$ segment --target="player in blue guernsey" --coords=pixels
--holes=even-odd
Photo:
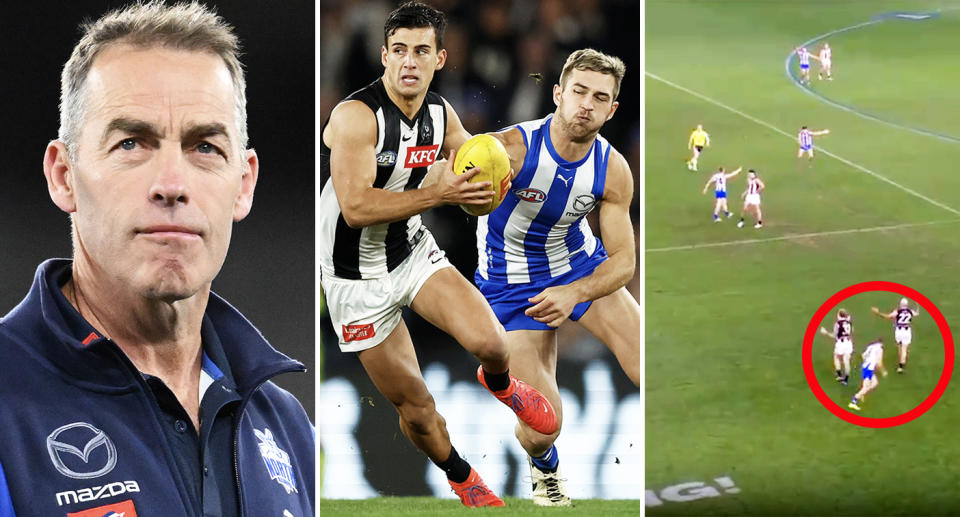
[[[713,214],[713,218],[714,222],[720,222],[719,211],[723,210],[727,218],[732,217],[732,212],[729,211],[727,201],[727,180],[736,176],[743,168],[739,167],[732,172],[728,173],[724,171],[723,167],[719,167],[717,172],[713,174],[704,187],[702,191],[705,195],[712,182],[715,188],[715,206]]]
[[[795,49],[795,53],[797,54],[798,58],[801,76],[801,82],[810,85],[810,60],[811,58],[819,60],[817,56],[812,55],[806,47],[800,47]]]
[[[556,375],[557,339],[555,329],[568,319],[579,322],[614,353],[625,373],[639,387],[642,375],[640,360],[641,312],[638,302],[624,287],[635,271],[636,251],[628,207],[633,197],[633,178],[625,158],[597,133],[618,107],[616,100],[625,68],[622,60],[587,48],[570,54],[552,94],[557,110],[545,119],[524,122],[493,135],[504,144],[516,174],[509,194],[495,211],[478,219],[478,269],[474,279],[506,330],[513,374],[543,392],[562,419],[561,402]],[[531,458],[534,504],[549,506],[571,505],[557,470],[558,458],[554,443],[559,431],[549,435],[539,434],[519,422],[516,435]],[[584,216],[598,207],[603,243],[593,235]]]
[[[813,137],[829,134],[829,129],[819,130],[811,130],[806,126],[802,126],[800,131],[798,133],[797,139],[799,147],[797,155],[798,161],[798,170],[800,165],[800,160],[805,152],[808,156],[808,161],[812,161],[814,153],[813,148]]]

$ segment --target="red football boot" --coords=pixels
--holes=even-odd
[[[504,502],[488,488],[475,470],[471,468],[469,477],[463,483],[458,483],[448,480],[453,490],[459,497],[463,505],[469,507],[483,507],[487,506],[496,507],[500,507],[505,506]]]
[[[477,370],[478,381],[502,402],[511,408],[517,415],[520,420],[536,431],[543,434],[551,434],[556,431],[558,424],[556,414],[549,400],[533,387],[510,375],[510,386],[505,390],[494,392],[487,386],[484,378],[482,365]]]

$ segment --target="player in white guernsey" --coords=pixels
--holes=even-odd
[[[853,331],[852,318],[846,310],[840,309],[837,314],[837,318],[834,324],[832,333],[821,327],[820,330],[821,334],[835,340],[833,359],[837,381],[844,385],[848,383],[850,371],[850,361],[853,350]]]
[[[909,347],[912,341],[912,319],[920,315],[919,307],[913,310],[909,305],[909,300],[906,298],[901,298],[898,307],[891,311],[886,313],[882,312],[876,307],[871,308],[872,312],[877,315],[890,320],[894,321],[894,334],[898,349],[898,373],[903,373],[907,362]]]
[[[723,210],[727,218],[731,218],[732,214],[729,210],[727,202],[727,180],[738,175],[742,168],[740,167],[730,173],[726,173],[722,167],[719,167],[717,172],[713,174],[703,188],[703,194],[706,194],[707,190],[712,183],[715,188],[715,205],[713,215],[714,222],[720,222],[719,212]]]
[[[832,51],[828,43],[824,42],[819,50],[819,59],[820,68],[818,74],[818,79],[822,80],[826,76],[827,80],[832,80]]]
[[[806,47],[800,47],[795,49],[795,52],[798,58],[801,76],[801,82],[810,85],[810,58],[818,59],[818,57],[812,55]]]
[[[861,386],[859,390],[853,397],[847,406],[858,411],[861,409],[859,405],[864,399],[866,395],[877,387],[879,382],[875,374],[875,370],[879,370],[883,376],[888,375],[883,362],[883,345],[882,338],[878,338],[875,341],[868,344],[862,355],[861,371],[862,375]]]
[[[402,432],[439,467],[445,471],[451,486],[466,506],[504,506],[452,446],[445,425],[423,380],[411,337],[400,315],[405,305],[453,337],[480,360],[481,382],[527,424],[548,434],[558,428],[557,418],[547,398],[509,374],[505,331],[477,289],[448,262],[420,220],[420,212],[442,204],[485,204],[491,199],[490,182],[466,183],[476,170],[458,176],[452,171],[453,154],[469,137],[451,106],[428,88],[436,70],[443,68],[447,52],[441,47],[445,16],[428,5],[409,1],[390,13],[384,27],[384,45],[380,51],[384,72],[381,78],[336,106],[323,130],[320,158],[323,188],[320,201],[318,255],[326,304],[343,352],[355,352],[376,387],[397,408]],[[448,161],[435,163],[438,154],[449,157]]]
[[[556,377],[557,338],[555,329],[568,319],[578,322],[612,350],[626,374],[639,387],[642,381],[641,354],[641,312],[638,302],[624,287],[634,274],[637,253],[628,209],[633,197],[633,178],[625,158],[597,133],[615,113],[619,88],[625,69],[622,60],[587,48],[570,54],[552,94],[557,110],[546,118],[522,123],[495,135],[504,144],[516,173],[510,193],[495,211],[478,219],[478,269],[474,279],[506,329],[514,374],[539,389],[549,398],[562,418],[560,394]],[[521,423],[517,428],[518,439],[531,458],[534,504],[550,506],[571,504],[557,470],[558,458],[554,442],[558,433],[540,434]],[[594,236],[584,216],[598,207],[603,242]]]
[[[741,196],[743,203],[738,224],[738,229],[744,226],[744,213],[753,213],[756,221],[754,227],[758,229],[762,227],[762,216],[760,195],[765,187],[765,183],[758,177],[754,169],[749,169],[747,177],[747,186]]]
[[[799,171],[800,161],[804,153],[807,153],[809,161],[812,161],[814,153],[813,137],[823,135],[829,134],[829,129],[819,130],[810,130],[807,126],[803,125],[798,133],[797,140],[799,147],[797,155],[798,161],[798,169]]]

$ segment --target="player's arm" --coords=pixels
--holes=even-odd
[[[732,178],[736,176],[741,172],[742,168],[743,167],[739,167],[730,173],[726,174],[726,178],[728,179]]]
[[[704,132],[703,135],[705,139],[705,146],[709,147],[710,145],[710,138],[708,133]]]
[[[625,285],[633,277],[636,266],[636,249],[633,230],[629,214],[629,207],[633,194],[633,179],[625,158],[615,150],[611,150],[602,200],[599,212],[600,233],[609,256],[591,274],[567,285],[550,287],[528,300],[534,305],[526,310],[525,314],[552,327],[557,327],[568,318],[576,304],[597,299],[612,293]]]
[[[829,134],[829,129],[823,129],[825,130],[814,131],[810,131],[811,135],[815,136],[819,136]]]
[[[877,307],[871,307],[871,312],[883,318],[892,320],[895,316],[896,312],[895,310],[888,313],[881,312]]]
[[[499,140],[507,152],[510,162],[513,178],[522,168],[526,154],[527,146],[523,134],[520,129],[514,127],[503,131],[493,132],[488,134]]]
[[[759,187],[759,191],[762,192],[765,188],[765,184],[762,180],[758,178]]]
[[[832,334],[823,327],[821,326],[819,330],[821,334],[832,339],[836,339],[834,334]]]
[[[706,183],[702,191],[703,194],[706,194],[707,191],[709,186],[714,182],[714,178],[712,176]]]
[[[489,202],[492,192],[485,190],[491,183],[467,183],[468,179],[477,173],[472,171],[460,176],[453,174],[451,162],[447,161],[436,183],[427,187],[398,192],[372,187],[377,173],[376,153],[377,121],[369,107],[358,101],[348,101],[337,106],[331,115],[330,121],[322,137],[330,149],[330,170],[334,188],[345,220],[350,227],[358,228],[401,220],[423,212],[430,208],[444,204],[484,204]]]
[[[441,175],[441,173],[447,165],[446,161],[448,160],[452,163],[451,157],[472,135],[464,128],[458,115],[446,99],[442,99],[444,103],[444,107],[446,115],[446,131],[444,137],[443,146],[440,151],[440,155],[444,158],[438,160],[430,166],[422,184],[420,188],[429,187],[436,184]]]

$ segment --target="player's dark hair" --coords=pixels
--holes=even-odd
[[[807,129],[807,125],[806,127],[805,125],[800,128],[802,129]]]
[[[748,172],[751,173],[755,173],[755,170],[751,168],[752,169],[748,169]]]
[[[410,29],[433,27],[435,33],[437,50],[443,48],[443,37],[447,21],[444,13],[428,5],[418,1],[409,1],[402,4],[388,15],[384,25],[384,45],[387,45],[388,38],[401,28]]]

